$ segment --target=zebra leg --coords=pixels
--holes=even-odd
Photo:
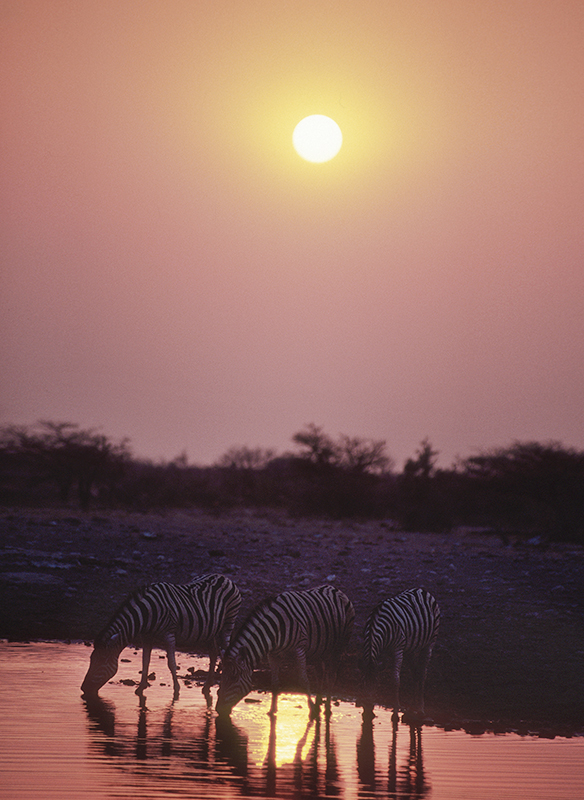
[[[363,719],[367,720],[375,718],[374,709],[378,693],[379,671],[379,666],[373,659],[361,665],[361,676],[358,688],[357,701],[356,705],[363,708]]]
[[[145,689],[149,687],[148,680],[148,673],[152,648],[152,643],[143,642],[142,655],[142,675],[141,680],[135,692],[136,695],[141,695]]]
[[[207,678],[202,688],[202,692],[206,698],[209,706],[210,694],[210,690],[215,681],[215,669],[218,653],[217,648],[213,643],[209,650],[209,669]]]
[[[317,699],[317,703],[314,703],[311,696],[310,688],[307,671],[306,656],[306,650],[302,647],[298,647],[295,649],[295,653],[297,664],[300,684],[305,691],[307,695],[308,704],[311,718],[318,716],[319,710],[318,696]]]
[[[336,678],[337,669],[336,662],[323,660],[321,663],[318,691],[315,703],[317,709],[321,707],[324,697],[325,701],[325,717],[331,717],[331,703],[332,687]]]
[[[271,716],[275,716],[277,712],[277,706],[279,686],[279,659],[275,656],[271,654],[268,654],[268,661],[270,668],[271,676],[272,698],[269,714]]]
[[[338,677],[341,652],[333,654],[333,657],[323,662],[323,692],[326,691],[326,701],[325,712],[327,717],[331,717],[331,703],[333,690],[336,686]]]
[[[278,690],[273,688],[272,693],[272,699],[270,709],[267,715],[274,717],[277,713]]]
[[[399,718],[399,707],[400,677],[404,654],[403,650],[396,650],[393,655],[393,668],[392,672],[393,692],[393,712],[392,719],[395,723]]]
[[[414,680],[414,712],[423,716],[425,708],[424,696],[425,692],[425,684],[428,666],[432,650],[430,646],[420,651],[414,658],[412,662],[412,668]]]
[[[176,653],[176,642],[174,634],[167,634],[166,641],[167,663],[172,675],[173,680],[174,694],[173,699],[175,700],[179,698],[180,692],[180,685],[177,676]]]
[[[338,671],[338,653],[336,658],[326,659],[321,662],[321,671],[318,690],[315,703],[312,710],[314,715],[315,709],[317,717],[324,698],[325,700],[325,717],[330,718],[332,714],[331,708],[332,692],[337,679]]]

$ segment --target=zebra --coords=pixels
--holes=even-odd
[[[307,662],[319,662],[327,679],[329,694],[326,707],[330,710],[330,689],[339,659],[350,637],[355,615],[353,605],[343,593],[331,585],[324,585],[313,589],[300,591],[288,591],[266,599],[256,606],[233,638],[223,660],[216,709],[220,716],[229,716],[234,706],[252,689],[252,673],[263,657],[267,656],[271,671],[272,699],[270,714],[274,715],[277,709],[279,662],[291,654],[295,660],[301,685],[307,695],[311,717],[318,714],[320,695],[313,704],[307,672]]]
[[[364,706],[365,713],[372,713],[373,705],[371,698],[379,668],[385,666],[391,667],[391,682],[394,721],[398,719],[399,704],[400,675],[404,655],[410,659],[414,678],[414,714],[424,716],[424,690],[428,664],[438,635],[440,619],[440,610],[434,597],[423,589],[416,587],[381,602],[373,609],[366,622],[364,631],[363,674],[369,695]]]
[[[90,665],[81,687],[83,694],[88,697],[95,696],[101,687],[117,673],[119,653],[129,644],[143,644],[142,676],[135,693],[141,695],[148,686],[148,670],[152,648],[158,645],[166,650],[168,665],[172,675],[175,699],[179,698],[180,686],[178,681],[175,652],[177,647],[182,650],[195,650],[208,654],[210,659],[208,676],[202,690],[209,702],[210,688],[214,681],[216,660],[227,648],[241,602],[240,591],[230,579],[218,574],[209,574],[194,579],[188,584],[155,583],[142,588],[130,595],[95,639]]]

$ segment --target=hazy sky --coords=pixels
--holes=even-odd
[[[186,450],[190,463],[210,464],[234,444],[291,449],[291,435],[313,421],[328,433],[384,439],[399,469],[426,435],[441,454],[440,464],[516,440],[555,440],[584,449],[584,3],[580,0],[322,0],[4,0],[0,5],[2,209],[0,327],[0,424],[67,420],[98,429],[115,439],[128,436],[135,455],[169,460]],[[303,162],[292,148],[292,129],[302,117],[315,113],[330,115],[341,126],[345,141],[338,157],[323,165]]]

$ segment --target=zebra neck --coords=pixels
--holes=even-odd
[[[129,623],[129,619],[125,618],[122,620],[114,620],[103,632],[100,637],[101,642],[106,645],[112,644],[112,638],[120,652],[131,643],[138,638],[138,631],[135,625]]]
[[[256,668],[259,662],[270,653],[278,649],[279,645],[277,633],[269,626],[262,623],[264,622],[256,620],[241,631],[233,648],[234,655],[239,654],[243,659],[247,661],[252,669]]]

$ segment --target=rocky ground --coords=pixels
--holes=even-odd
[[[196,511],[174,511],[159,515],[116,512],[77,513],[69,511],[1,509],[0,514],[0,636],[12,640],[51,639],[91,640],[130,591],[146,583],[163,580],[180,583],[205,572],[224,572],[238,584],[243,596],[242,615],[267,594],[330,582],[345,592],[353,602],[357,616],[353,644],[342,670],[339,693],[348,698],[354,696],[358,675],[356,665],[360,636],[366,616],[378,601],[406,589],[421,585],[434,594],[442,609],[442,628],[430,668],[427,689],[427,712],[441,725],[472,730],[518,730],[543,735],[584,733],[584,549],[578,546],[496,536],[465,530],[442,534],[405,533],[394,529],[391,521],[357,523],[291,519],[275,513],[238,512],[216,517]]]

